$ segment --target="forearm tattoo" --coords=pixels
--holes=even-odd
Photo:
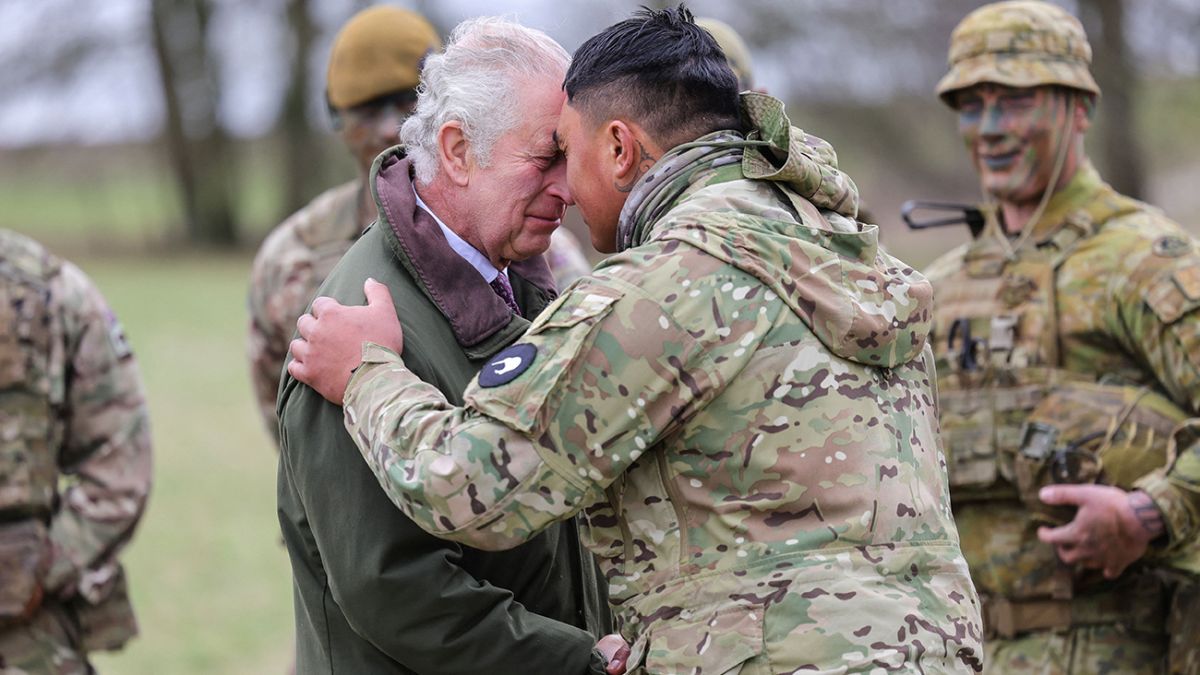
[[[1128,494],[1128,501],[1143,530],[1155,538],[1164,533],[1165,529],[1162,513],[1150,497],[1145,492],[1135,491]]]
[[[658,159],[647,152],[641,141],[637,141],[637,148],[638,156],[635,173],[627,183],[623,184],[614,182],[614,186],[619,192],[628,193],[632,191],[637,182],[650,168]]]

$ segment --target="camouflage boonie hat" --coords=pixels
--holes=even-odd
[[[949,60],[950,70],[937,85],[937,93],[947,105],[953,106],[952,93],[985,82],[1015,87],[1059,85],[1099,95],[1100,90],[1089,70],[1092,52],[1082,25],[1077,18],[1057,6],[1036,0],[1013,0],[986,5],[969,14],[953,31],[950,41]]]

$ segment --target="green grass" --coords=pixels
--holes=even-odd
[[[275,512],[275,456],[253,406],[244,354],[245,316],[244,302],[249,263],[247,256],[188,256],[155,260],[85,259],[76,261],[94,278],[121,319],[140,362],[151,410],[155,444],[155,482],[147,513],[125,557],[142,634],[122,652],[95,656],[99,672],[125,674],[284,673],[292,650],[290,567],[280,543]]]

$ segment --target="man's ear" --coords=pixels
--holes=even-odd
[[[463,187],[468,184],[470,171],[470,144],[463,132],[461,123],[457,121],[452,121],[444,124],[438,131],[437,139],[438,159],[443,173],[450,179],[453,184]]]
[[[1095,95],[1086,92],[1075,95],[1075,104],[1073,112],[1074,118],[1074,124],[1076,132],[1083,132],[1087,131],[1096,112],[1097,102]]]
[[[610,120],[607,124],[604,132],[615,185],[631,187],[640,175],[639,167],[644,168],[643,145],[640,141],[639,129],[622,120]]]

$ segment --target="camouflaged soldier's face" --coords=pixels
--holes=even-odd
[[[1065,89],[1050,87],[1017,88],[989,83],[983,83],[958,92],[954,98],[959,120],[959,129],[985,191],[1000,202],[1025,203],[1038,201],[1050,183],[1061,142],[1069,143],[1067,157],[1059,178],[1064,183],[1074,172],[1080,150],[1074,136],[1087,128],[1087,114],[1076,114],[1077,106],[1072,106]]]
[[[363,173],[368,172],[377,154],[399,143],[399,128],[415,108],[416,102],[415,92],[401,92],[394,95],[381,97],[362,105],[338,111],[339,132],[344,143],[354,156],[357,164]]]

